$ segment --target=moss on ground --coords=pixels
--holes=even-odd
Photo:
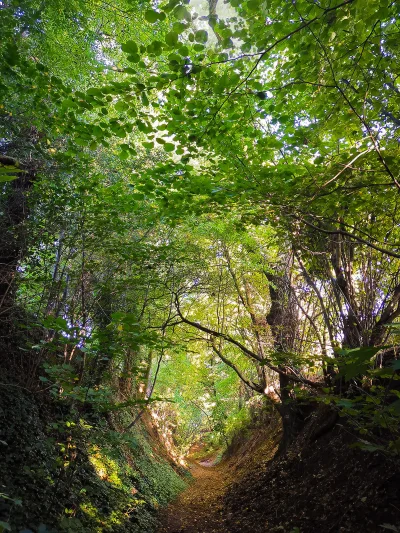
[[[129,432],[123,433],[116,428],[126,427],[130,420],[128,415],[113,417],[113,421],[98,414],[77,412],[71,405],[58,404],[51,400],[30,393],[18,387],[0,385],[0,520],[10,525],[13,532],[29,529],[34,532],[56,531],[62,533],[91,533],[107,531],[118,533],[153,533],[157,526],[157,512],[160,506],[164,506],[185,487],[185,474],[169,461],[160,441],[149,430],[148,424],[140,422]]]

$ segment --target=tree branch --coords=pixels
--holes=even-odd
[[[240,379],[242,381],[250,388],[255,391],[262,394],[265,392],[261,386],[247,380],[238,368],[231,361],[227,359],[215,345],[212,338],[211,343],[213,350],[224,363],[228,366],[233,369]]]
[[[317,226],[309,222],[304,219],[299,217],[293,214],[291,216],[302,222],[308,226],[318,231],[323,233],[332,235],[334,234],[346,236],[352,238],[360,243],[367,245],[367,246],[376,250],[382,253],[396,258],[400,258],[400,254],[388,250],[379,246],[373,244],[373,243],[344,230],[327,230]]]
[[[303,384],[315,389],[319,388],[324,385],[322,383],[314,382],[305,378],[295,376],[291,374],[288,374],[274,365],[266,359],[264,359],[254,352],[229,335],[217,331],[207,327],[197,322],[194,322],[186,318],[181,312],[177,295],[175,295],[175,303],[177,311],[183,322],[208,334],[212,337],[222,338],[223,339],[239,348],[242,352],[252,359],[254,359],[263,365],[269,368],[279,374],[286,377],[291,381]]]

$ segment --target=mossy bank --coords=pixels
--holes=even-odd
[[[128,432],[122,432],[122,428],[129,424],[130,418],[126,413],[103,416],[92,413],[80,413],[71,406],[66,406],[45,398],[46,392],[34,394],[12,385],[2,384],[0,388],[0,531],[18,532],[24,530],[42,533],[46,531],[91,533],[105,531],[133,533],[152,533],[157,527],[156,515],[158,508],[164,505],[185,487],[184,473],[170,460],[149,418],[145,417]]]

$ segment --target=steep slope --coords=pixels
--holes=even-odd
[[[400,526],[400,470],[398,461],[378,453],[365,452],[351,446],[357,439],[346,423],[337,422],[334,427],[318,437],[315,431],[315,423],[311,419],[304,431],[285,456],[275,458],[270,463],[251,470],[240,480],[232,485],[225,495],[224,504],[227,516],[226,532],[298,532],[309,533],[330,532],[334,533],[379,532]],[[324,410],[315,416],[324,417],[328,413]]]
[[[145,419],[136,425],[134,429],[126,434],[121,432],[121,428],[129,423],[129,417],[114,416],[105,418],[99,415],[77,415],[71,409],[56,403],[42,393],[34,394],[10,383],[1,383],[0,388],[0,527],[16,532],[27,529],[34,532],[42,531],[94,533],[104,531],[140,533],[153,532],[156,526],[156,515],[158,507],[165,504],[184,488],[183,473],[169,458],[149,419]]]
[[[357,439],[346,424],[336,420],[326,408],[320,408],[314,413],[301,435],[284,456],[277,456],[279,437],[279,424],[274,419],[263,429],[250,429],[246,435],[239,435],[223,462],[214,468],[194,467],[195,482],[161,514],[162,524],[159,533],[248,533],[280,532],[285,533],[303,533],[338,532],[347,533],[393,531],[400,531],[400,469],[397,461],[377,453],[364,452],[350,446]],[[323,422],[330,417],[330,422],[322,433]]]

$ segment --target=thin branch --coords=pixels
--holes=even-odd
[[[400,258],[400,254],[396,253],[375,245],[368,241],[351,233],[344,230],[327,230],[317,226],[297,216],[292,214],[292,216],[296,218],[308,226],[320,232],[327,234],[334,235],[334,234],[339,235],[346,236],[352,238],[358,242],[367,245],[367,246],[387,255],[392,256],[390,257]]]
[[[215,337],[223,339],[239,348],[243,353],[279,374],[288,378],[289,380],[309,386],[313,388],[320,388],[321,383],[315,382],[302,377],[301,378],[287,373],[274,365],[266,359],[261,357],[257,354],[229,335],[217,331],[207,327],[197,322],[194,322],[188,319],[182,314],[177,296],[175,294],[175,303],[177,311],[183,322],[210,335],[210,337]]]
[[[228,360],[216,346],[211,338],[211,343],[213,350],[224,363],[228,366],[233,369],[240,379],[244,383],[251,389],[259,393],[265,393],[261,386],[247,380],[238,368],[229,360]]]

